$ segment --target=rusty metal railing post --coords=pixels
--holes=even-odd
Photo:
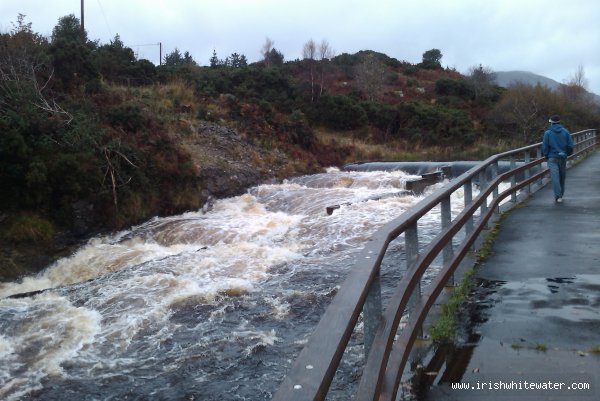
[[[410,271],[414,266],[416,260],[417,260],[419,252],[418,247],[418,237],[417,222],[409,226],[405,231],[405,249],[406,255],[407,271]],[[416,289],[416,293],[419,297],[421,294],[421,284],[420,282]]]
[[[525,150],[524,160],[525,164],[529,163],[531,161],[530,158],[530,152],[528,149],[526,152]],[[529,168],[524,171],[524,178],[527,179],[532,175]],[[528,197],[531,193],[531,186],[529,183],[524,189]]]
[[[379,324],[382,312],[381,287],[379,268],[370,287],[363,309],[364,329],[364,348],[365,360],[367,358],[375,337],[375,333]]]
[[[419,255],[419,250],[418,231],[417,226],[418,222],[415,222],[406,228],[404,233],[405,237],[405,248],[407,269],[407,273],[414,268]],[[422,292],[422,286],[420,279],[410,298],[409,305],[409,309],[414,309],[417,304],[420,300]],[[420,336],[423,337],[423,331],[421,326],[420,331]]]
[[[463,188],[464,208],[465,210],[472,201],[472,180],[470,179],[464,183]],[[471,214],[468,219],[465,225],[465,236],[471,233],[473,229],[473,218]]]
[[[480,193],[485,191],[486,187],[487,187],[486,174],[485,169],[479,173],[479,183]],[[482,203],[480,207],[480,216],[486,215],[488,206],[487,205],[487,196]],[[487,224],[484,226],[487,227]]]
[[[539,159],[543,158],[541,147],[540,145],[536,150],[536,155],[537,159]],[[543,179],[541,176],[540,178],[537,182],[539,187],[543,185]],[[539,168],[543,168],[542,164],[538,164]]]
[[[493,181],[498,175],[498,162],[497,160],[491,164],[491,177],[490,182],[494,182]],[[498,197],[499,193],[498,186],[494,186],[493,190],[492,191],[493,195],[493,200],[494,200]],[[496,214],[500,212],[500,208],[499,207],[495,210]]]
[[[514,155],[510,155],[510,168],[511,170],[515,169],[516,165],[516,159]],[[516,176],[512,175],[510,179],[510,183],[512,189],[516,184]],[[516,203],[517,199],[517,197],[516,192],[512,192],[511,195],[511,202]]]
[[[405,248],[406,256],[407,270],[412,269],[419,255],[419,251],[417,223],[415,222],[408,227],[405,231]],[[421,283],[417,287],[417,292],[419,296],[421,293]]]
[[[443,232],[450,227],[452,219],[451,210],[451,200],[450,195],[442,200],[440,205],[441,209],[441,228]],[[452,239],[443,247],[443,264],[445,265],[450,262],[453,256],[453,248]],[[448,285],[453,286],[455,285],[455,276],[456,275],[452,274],[449,280]]]

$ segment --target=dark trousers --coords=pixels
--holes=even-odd
[[[560,158],[548,158],[548,166],[553,187],[554,193],[556,199],[563,197],[565,189],[566,167],[566,159]]]

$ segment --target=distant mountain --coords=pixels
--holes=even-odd
[[[497,85],[504,87],[508,87],[512,84],[521,83],[534,86],[538,84],[546,86],[551,89],[554,90],[560,87],[560,83],[552,79],[526,71],[498,71],[500,72],[495,72]]]
[[[534,86],[538,84],[548,87],[552,90],[557,90],[560,86],[562,84],[550,78],[525,71],[499,71],[495,72],[496,77],[496,84],[504,88],[516,83],[521,83]],[[596,104],[600,104],[600,96],[590,92],[592,98]]]

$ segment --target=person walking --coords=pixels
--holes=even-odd
[[[562,203],[565,190],[566,168],[567,157],[573,153],[573,141],[570,133],[560,122],[560,118],[557,114],[549,118],[550,126],[544,133],[542,144],[542,153],[546,159],[549,170],[554,192],[555,202]]]

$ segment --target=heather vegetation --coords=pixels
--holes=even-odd
[[[208,197],[233,193],[217,188],[228,184],[225,179],[217,182],[211,176],[235,166],[235,176],[247,177],[239,185],[306,173],[358,159],[480,158],[508,147],[538,141],[550,114],[560,113],[571,130],[598,126],[600,115],[577,76],[558,93],[544,87],[519,85],[506,89],[495,86],[493,73],[483,66],[473,67],[467,76],[441,66],[442,52],[436,48],[424,52],[422,63],[413,64],[370,51],[335,56],[327,41],[305,43],[302,60],[287,61],[268,38],[262,49],[263,60],[251,64],[240,52],[220,59],[216,51],[203,67],[188,52],[177,49],[166,55],[160,67],[140,58],[117,37],[106,45],[80,35],[78,19],[72,15],[60,18],[50,37],[40,36],[20,14],[11,31],[0,33],[0,210],[1,240],[15,243],[52,241],[60,232],[81,235],[124,227],[151,217],[200,208]]]

